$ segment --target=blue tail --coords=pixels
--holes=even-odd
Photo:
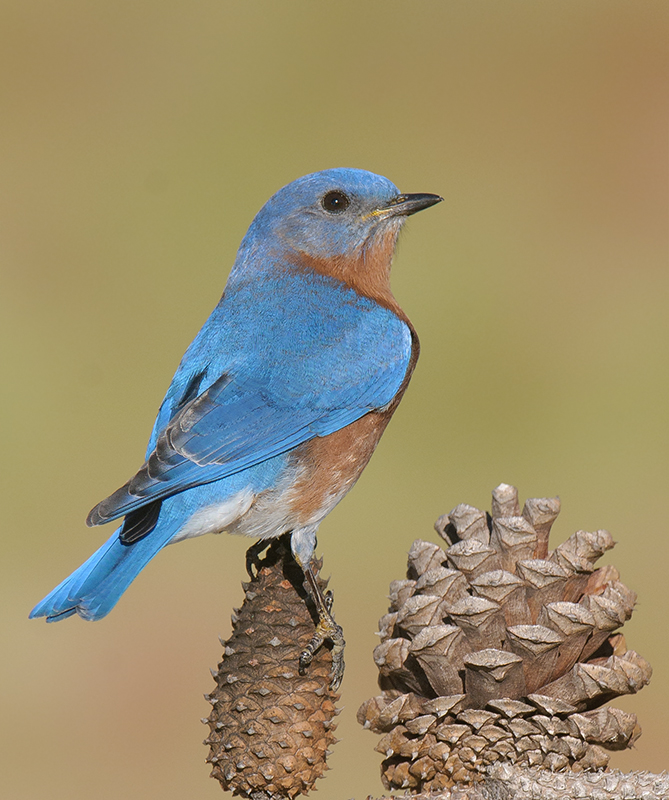
[[[155,530],[145,538],[129,546],[121,544],[119,540],[120,527],[106,543],[91,556],[88,560],[53,590],[31,611],[29,618],[47,616],[47,622],[55,622],[77,613],[86,620],[97,620],[108,614],[137,575],[170,540],[174,530],[169,529],[161,536],[159,530]]]

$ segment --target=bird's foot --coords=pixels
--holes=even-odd
[[[334,595],[331,590],[323,591],[317,578],[320,566],[311,555],[309,562],[302,562],[294,551],[295,562],[301,567],[304,577],[304,587],[315,608],[317,622],[315,631],[311,639],[299,657],[299,673],[303,675],[319,649],[328,640],[331,644],[331,654],[332,660],[330,687],[334,692],[339,686],[343,678],[345,666],[344,661],[345,642],[342,628],[334,620],[332,613]]]
[[[329,605],[327,616],[322,616],[318,623],[314,634],[308,644],[299,656],[299,673],[303,676],[318,649],[328,640],[332,643],[332,662],[330,687],[334,692],[338,689],[343,678],[345,668],[344,657],[345,642],[342,628],[334,621],[329,612],[332,605],[332,593],[328,591],[326,605]]]
[[[245,562],[247,574],[252,581],[256,579],[260,563],[260,554],[270,546],[273,540],[269,539],[262,539],[249,547],[246,552]]]

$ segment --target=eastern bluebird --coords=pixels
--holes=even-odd
[[[159,410],[148,445],[145,463],[135,476],[91,511],[86,522],[91,526],[125,518],[109,540],[35,607],[29,616],[56,621],[77,613],[86,620],[98,620],[109,612],[135,577],[166,544],[207,533],[229,532],[267,540],[290,532],[293,555],[304,571],[307,587],[315,598],[321,620],[312,650],[329,637],[335,644],[334,682],[341,680],[343,638],[313,580],[311,567],[318,525],[352,487],[369,460],[409,381],[420,351],[416,333],[390,291],[389,273],[397,236],[407,216],[442,201],[434,194],[401,194],[389,179],[357,169],[331,169],[302,177],[278,191],[257,214],[241,244],[221,300],[184,355]],[[304,652],[301,666],[309,662],[311,654]]]

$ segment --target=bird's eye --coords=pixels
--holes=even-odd
[[[325,194],[321,200],[321,204],[325,211],[336,214],[344,211],[350,204],[350,200],[346,194],[339,190],[334,190]]]

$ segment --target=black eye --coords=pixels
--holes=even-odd
[[[350,204],[350,200],[346,194],[339,190],[333,190],[324,195],[321,201],[322,206],[324,210],[330,213],[342,213]]]

